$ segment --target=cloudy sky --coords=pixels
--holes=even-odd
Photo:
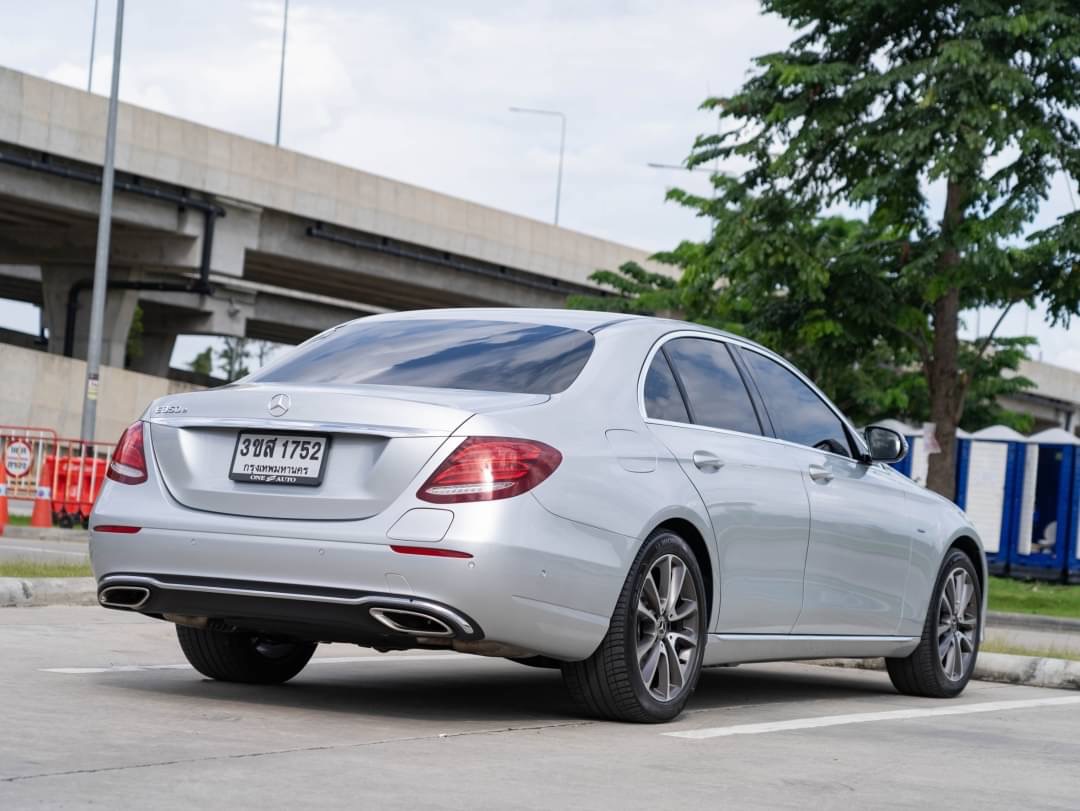
[[[755,0],[686,0],[656,1],[488,0],[291,0],[282,136],[285,147],[539,219],[552,218],[559,136],[557,119],[510,113],[512,105],[561,110],[568,120],[561,225],[651,250],[669,249],[681,239],[704,237],[707,225],[663,199],[667,186],[706,191],[706,177],[695,173],[649,168],[649,162],[679,164],[697,133],[714,129],[716,121],[696,108],[707,95],[729,93],[741,83],[754,55],[783,47],[792,33],[778,19],[760,16]],[[121,99],[261,140],[273,141],[283,0],[186,0],[182,3],[129,0],[126,9]],[[0,0],[0,64],[84,89],[87,83],[93,0]],[[1042,326],[1040,315],[1019,310],[1008,315],[1004,332],[1037,334],[1044,359],[1080,370],[1080,337]],[[100,0],[93,91],[108,92],[115,0]],[[0,325],[37,331],[33,308],[0,302]],[[1049,221],[1072,205],[1062,178],[1039,219]],[[207,341],[183,342],[176,364]]]

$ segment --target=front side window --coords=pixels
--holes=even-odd
[[[373,318],[350,323],[304,345],[252,376],[251,381],[305,384],[347,385],[372,384],[542,394],[563,392],[576,379],[591,355],[595,341],[589,332],[551,325],[496,321],[443,319]]]
[[[697,338],[679,338],[665,343],[663,348],[685,391],[692,420],[695,424],[760,435],[761,428],[749,394],[727,346],[722,342]]]
[[[744,349],[742,354],[760,391],[779,437],[788,441],[846,456],[851,456],[851,446],[842,422],[817,394],[788,369],[759,353]]]

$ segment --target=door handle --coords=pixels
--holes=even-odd
[[[699,450],[692,453],[691,459],[695,466],[704,472],[709,473],[716,472],[722,468],[724,464],[718,457],[711,453]]]
[[[817,465],[809,465],[809,475],[812,480],[818,482],[827,483],[833,479],[834,477],[833,473],[823,466]]]

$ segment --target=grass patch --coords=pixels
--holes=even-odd
[[[1007,643],[996,640],[986,640],[980,646],[980,652],[1000,653],[1033,657],[1053,658],[1080,661],[1080,653],[1053,647],[1026,646]]]
[[[30,516],[26,515],[9,515],[8,523],[13,526],[25,527],[30,525]]]
[[[91,577],[92,573],[89,562],[81,563],[54,563],[19,560],[12,561],[0,561],[0,577],[32,578],[53,577]]]
[[[1080,585],[1065,585],[1023,581],[993,576],[990,580],[988,598],[989,610],[994,611],[1014,613],[1037,614],[1070,618],[1080,618]]]

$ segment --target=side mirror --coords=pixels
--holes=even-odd
[[[872,425],[865,429],[864,434],[869,451],[870,460],[876,462],[895,463],[905,458],[908,452],[908,444],[906,440],[900,433],[885,427]]]

